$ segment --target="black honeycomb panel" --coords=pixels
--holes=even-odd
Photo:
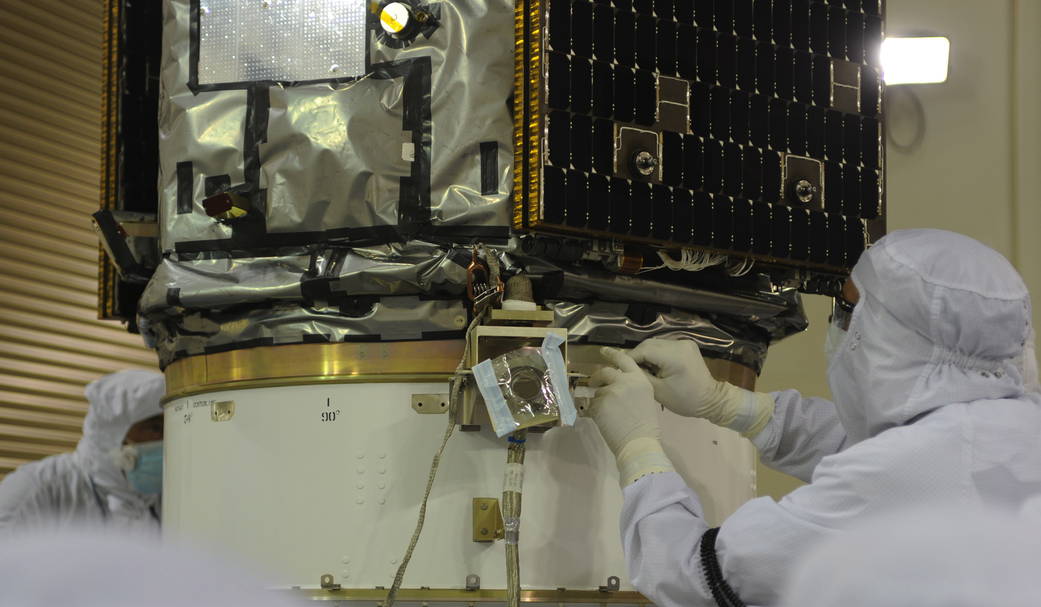
[[[797,49],[804,51],[809,51],[811,47],[810,4],[810,0],[792,0],[790,17],[791,25],[791,37],[792,45]]]
[[[609,178],[605,175],[594,174],[589,176],[588,205],[588,229],[599,231],[607,230],[609,226],[610,210],[610,197]]]
[[[564,224],[565,210],[564,204],[566,199],[565,170],[554,166],[548,166],[544,168],[542,185],[546,202],[543,206],[543,216],[546,222],[553,224]]]
[[[709,136],[711,127],[711,91],[710,87],[701,82],[694,82],[690,88],[690,128],[693,133],[700,136]]]
[[[733,249],[743,252],[753,252],[753,246],[754,225],[753,210],[753,203],[747,199],[739,198],[732,198],[730,205],[732,210],[733,224],[733,230],[732,245]]]
[[[684,160],[683,147],[683,136],[677,133],[666,132],[662,134],[661,144],[662,154],[662,181],[669,186],[676,187],[683,187],[683,164]]]
[[[631,218],[629,234],[636,237],[647,238],[651,237],[652,201],[652,185],[645,182],[632,182],[631,187],[630,200]]]
[[[594,172],[608,177],[613,174],[614,158],[613,152],[614,140],[614,123],[606,119],[597,119],[593,121],[591,134],[592,140],[592,167]]]
[[[659,19],[656,26],[656,64],[658,73],[668,76],[677,76],[677,47],[676,43],[677,33],[676,24],[672,21]],[[686,48],[681,51],[686,54]]]
[[[593,5],[587,0],[572,0],[570,17],[571,35],[571,50],[577,55],[582,57],[591,58],[593,53]]]
[[[711,206],[712,210],[711,214],[713,230],[711,243],[713,247],[720,249],[734,249],[734,211],[732,201],[726,197],[719,194],[712,197]]]
[[[876,51],[882,37],[881,0],[548,0],[545,40],[545,158],[540,221],[572,230],[615,234],[620,238],[709,247],[723,251],[773,257],[794,265],[849,266],[864,247],[866,221],[877,221],[882,211],[880,77]],[[807,205],[791,199],[792,182],[784,183],[786,168],[804,175],[806,160],[786,160],[786,155],[803,156],[820,161],[823,179],[820,199]],[[660,167],[646,177],[636,173],[632,158],[616,157],[629,146],[660,152]],[[859,66],[858,105],[850,105],[850,88],[832,78],[851,70],[842,61]],[[682,123],[684,100],[689,101],[687,128]],[[663,78],[685,80],[684,87]]]
[[[737,69],[736,79],[737,87],[749,94],[754,93],[756,88],[756,43],[755,39],[742,37],[737,40],[736,55]]]
[[[732,11],[734,31],[737,36],[744,38],[751,38],[754,34],[754,0],[733,0],[733,7]]]
[[[565,224],[572,227],[581,228],[586,227],[588,220],[588,177],[584,173],[577,171],[565,171],[565,190],[566,194],[565,209]]]
[[[552,0],[548,10],[548,17],[549,43],[551,50],[562,53],[568,53],[571,49],[570,20],[571,9],[569,0]]]
[[[592,170],[592,140],[590,136],[593,129],[593,119],[586,115],[572,113],[570,123],[570,165],[580,171],[588,172]]]
[[[716,38],[716,80],[723,88],[732,89],[737,86],[737,39],[730,35],[724,34],[719,34]]]
[[[704,142],[696,136],[689,135],[683,137],[682,184],[688,190],[701,190],[704,186],[705,169],[704,164]]]
[[[675,18],[675,7],[674,0],[654,0],[653,4],[655,16],[661,21],[666,22],[674,22]]]
[[[671,4],[673,9],[675,20],[681,24],[694,25],[694,0],[675,0],[669,4]]]
[[[668,187],[661,185],[653,185],[651,193],[651,208],[652,212],[651,221],[651,235],[654,239],[662,241],[669,241],[673,240],[672,224],[672,208],[671,192]]]
[[[860,198],[861,188],[861,175],[859,170],[855,165],[845,164],[842,170],[842,210],[844,215],[851,216],[855,216],[859,215],[861,204]]]
[[[711,28],[705,27],[699,27],[696,31],[696,73],[697,79],[701,82],[709,84],[714,84],[716,80],[716,34]]]
[[[656,65],[656,22],[655,18],[649,15],[639,15],[636,19],[635,67],[646,70],[654,70]]]
[[[653,71],[640,69],[636,71],[634,82],[635,87],[634,94],[635,114],[634,121],[640,125],[651,126],[655,123],[657,110],[657,80]]]
[[[614,110],[613,98],[614,90],[614,72],[610,63],[602,61],[594,61],[592,65],[592,115],[603,118],[612,118]]]
[[[731,90],[729,96],[729,105],[728,109],[730,120],[730,136],[733,141],[738,144],[744,146],[748,145],[750,138],[750,119],[749,115],[750,107],[750,96],[747,92],[740,90]]]
[[[705,246],[711,245],[713,241],[713,215],[712,198],[710,194],[700,191],[693,192],[693,203],[691,216],[692,226],[692,243],[696,245]]]
[[[610,4],[597,4],[593,7],[592,30],[592,54],[598,61],[609,62],[614,61],[614,25],[615,13]]]
[[[693,0],[694,18],[695,24],[699,27],[711,30],[713,26],[714,14],[714,0]]]
[[[757,254],[762,255],[770,255],[772,251],[772,241],[771,237],[772,225],[772,210],[770,204],[763,202],[754,202],[752,205],[752,251]]]
[[[621,235],[629,234],[631,222],[631,195],[630,191],[631,183],[626,180],[618,178],[612,178],[610,182],[610,193],[609,200],[610,210],[608,226],[610,232]]]
[[[570,126],[569,115],[562,111],[550,111],[546,119],[547,123],[547,140],[550,163],[556,167],[567,168],[570,163]]]
[[[592,71],[592,64],[590,60],[580,57],[573,57],[570,63],[570,77],[569,94],[570,102],[569,109],[573,112],[588,114],[592,111],[593,80]]]
[[[673,188],[671,192],[671,209],[672,241],[683,244],[694,244],[692,228],[693,228],[692,217],[694,200],[692,191],[680,188]]]

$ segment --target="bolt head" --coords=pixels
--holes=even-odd
[[[633,159],[634,165],[638,173],[643,176],[649,176],[653,174],[658,167],[659,163],[658,159],[653,154],[646,150],[642,150],[635,155]]]

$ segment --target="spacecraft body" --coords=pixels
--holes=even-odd
[[[878,46],[883,32],[880,1],[738,0],[456,0],[367,3],[357,0],[167,0],[148,7],[110,1],[106,177],[98,226],[119,275],[106,268],[104,313],[131,320],[155,348],[168,379],[164,534],[219,544],[272,570],[271,585],[344,601],[382,602],[395,580],[421,506],[428,499],[425,530],[404,575],[400,601],[467,604],[508,600],[510,550],[519,554],[521,599],[527,602],[645,604],[627,580],[616,526],[621,500],[612,457],[583,413],[590,397],[583,380],[599,366],[598,346],[631,347],[652,336],[696,340],[717,377],[751,388],[771,343],[806,327],[798,292],[834,292],[863,248],[885,231]],[[494,431],[472,373],[477,364],[518,349],[545,347],[549,336],[558,341],[568,377],[559,380],[579,417],[525,430],[523,479]],[[669,418],[665,447],[716,523],[754,494],[754,448],[735,434],[696,420]],[[525,497],[521,523],[507,513],[506,490]],[[427,488],[430,459],[443,448],[436,484]],[[155,139],[132,137],[130,124],[155,133]],[[153,218],[158,233],[128,227]]]

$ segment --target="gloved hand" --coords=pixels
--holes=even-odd
[[[645,475],[673,470],[673,466],[665,454],[660,443],[661,431],[659,421],[660,410],[654,399],[653,389],[646,376],[634,360],[621,351],[610,348],[602,348],[601,353],[615,367],[602,367],[590,380],[590,385],[598,388],[592,401],[590,415],[597,425],[608,446],[615,455],[618,464],[621,484],[625,487]]]
[[[643,342],[631,352],[631,358],[646,369],[657,401],[673,412],[683,416],[704,418],[715,424],[735,430],[750,438],[757,434],[766,426],[773,414],[774,400],[772,395],[748,391],[712,377],[695,342],[688,340],[651,339]]]

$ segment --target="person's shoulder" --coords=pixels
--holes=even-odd
[[[8,475],[0,482],[0,508],[7,508],[17,503],[39,500],[47,492],[49,487],[61,482],[71,473],[75,472],[71,463],[72,454],[59,454],[36,461],[24,464]]]
[[[960,438],[965,421],[963,413],[953,409],[939,412],[912,424],[890,428],[873,437],[860,442],[834,455],[823,458],[814,473],[813,483],[829,483],[846,486],[851,490],[864,495],[876,494],[886,496],[906,492],[916,494],[922,491],[943,492],[944,488],[957,489],[964,475],[962,451],[965,445]]]

